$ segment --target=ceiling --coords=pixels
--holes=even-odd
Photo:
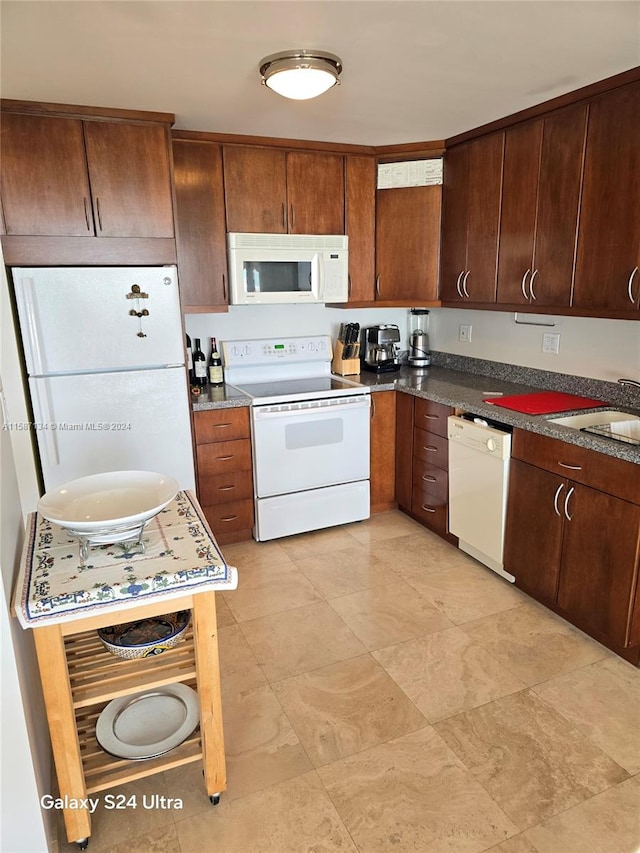
[[[82,0],[78,2],[2,0],[0,7],[1,97],[169,112],[176,113],[176,128],[375,145],[443,139],[640,64],[640,0],[625,2],[482,0],[336,0],[284,2],[277,0],[160,0]],[[343,62],[342,85],[307,103],[288,101],[259,85],[258,63],[265,55],[291,48],[319,48],[338,54]]]

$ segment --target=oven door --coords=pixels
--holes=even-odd
[[[370,396],[360,395],[253,407],[252,412],[255,497],[261,498],[369,479]]]

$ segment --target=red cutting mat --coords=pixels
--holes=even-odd
[[[508,396],[499,398],[495,397],[484,399],[484,402],[526,414],[545,414],[597,407],[608,406],[607,402],[560,392],[545,391],[534,393]]]

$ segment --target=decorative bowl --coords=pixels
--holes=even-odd
[[[97,631],[98,636],[107,650],[118,657],[131,660],[159,654],[166,650],[174,647],[181,641],[189,625],[191,616],[190,611],[184,610],[170,614],[102,628]]]
[[[108,544],[119,540],[108,536],[111,530],[115,534],[141,527],[170,503],[179,490],[179,484],[172,478],[162,474],[145,471],[117,471],[92,475],[68,482],[47,493],[40,498],[37,508],[40,515],[75,534],[89,538],[101,537]]]

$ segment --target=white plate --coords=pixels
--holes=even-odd
[[[96,726],[96,738],[100,746],[108,753],[118,757],[135,760],[148,759],[161,755],[178,746],[194,731],[199,721],[199,709],[197,693],[187,685],[176,683],[148,691],[115,699],[108,704],[98,718]]]
[[[130,527],[143,524],[167,506],[179,491],[179,484],[172,478],[162,474],[145,471],[117,471],[88,476],[67,483],[46,494],[39,500],[37,508],[40,515],[64,528],[86,535],[105,533],[115,527]]]

